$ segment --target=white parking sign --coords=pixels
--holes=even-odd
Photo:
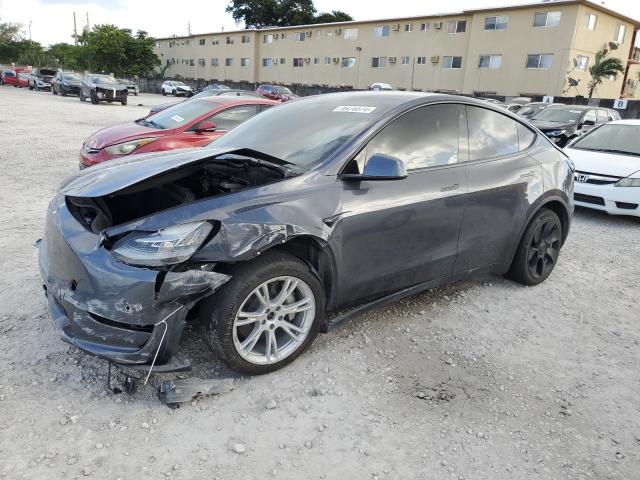
[[[627,99],[619,99],[614,102],[614,108],[617,109],[626,109],[627,107]]]
[[[554,96],[543,96],[543,103],[550,103],[550,104],[554,102]]]

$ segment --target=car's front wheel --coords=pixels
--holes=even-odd
[[[538,284],[546,280],[553,270],[557,262],[562,244],[562,224],[557,214],[549,209],[542,208],[533,218],[526,229],[517,250],[507,277],[519,283],[530,286]]]
[[[292,361],[312,343],[319,331],[324,310],[324,291],[318,278],[303,261],[284,252],[272,251],[254,260],[231,267],[228,272],[233,277],[218,292],[204,301],[200,308],[204,339],[218,357],[233,369],[241,373],[253,375],[266,373],[279,369]]]

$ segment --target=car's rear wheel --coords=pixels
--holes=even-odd
[[[527,227],[522,238],[517,250],[507,277],[525,285],[536,285],[546,280],[556,266],[562,243],[562,224],[557,214],[550,210],[543,208],[536,214]]]
[[[91,103],[95,105],[99,104],[99,100],[96,93],[92,91],[90,93],[90,97]]]
[[[163,87],[161,90],[162,95],[165,96],[167,95],[165,90]]]
[[[324,309],[324,293],[321,283],[304,262],[286,253],[275,251],[266,254],[252,261],[234,266],[227,272],[233,277],[218,292],[204,301],[200,308],[204,339],[217,356],[233,369],[241,373],[253,375],[266,373],[279,369],[292,361],[310,345],[318,334]]]
[[[177,96],[177,91],[175,88],[172,92],[173,97],[174,96]]]
[[[127,104],[127,98],[124,98],[126,99],[121,100],[121,104],[122,106],[126,106]]]

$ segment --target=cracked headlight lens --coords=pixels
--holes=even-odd
[[[115,244],[111,253],[119,260],[129,265],[156,267],[173,265],[188,260],[198,249],[209,235],[213,227],[209,222],[203,221],[174,226],[151,233],[135,232],[126,236]]]
[[[124,155],[129,154],[133,152],[142,146],[152,142],[156,138],[143,138],[113,145],[105,148],[106,152],[112,155]]]

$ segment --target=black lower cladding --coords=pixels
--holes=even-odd
[[[160,281],[157,270],[133,267],[119,262],[102,246],[100,237],[83,228],[68,211],[63,200],[57,198],[50,206],[47,218],[45,235],[39,247],[39,264],[53,320],[65,340],[83,350],[118,363],[131,364],[147,364],[152,362],[157,353],[157,364],[168,361],[177,348],[188,311],[195,301],[209,294],[228,280],[228,276],[214,272],[195,270],[167,273]]]

